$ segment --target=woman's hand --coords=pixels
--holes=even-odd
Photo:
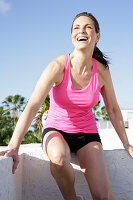
[[[13,161],[12,173],[15,174],[15,172],[18,166],[19,162],[18,150],[14,149],[10,149],[0,152],[0,156],[11,157],[12,157]]]
[[[131,157],[133,157],[133,146],[129,145],[126,149],[126,150]]]

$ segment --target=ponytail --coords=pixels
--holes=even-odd
[[[92,58],[93,57],[94,58],[105,66],[105,68],[108,67],[109,69],[109,61],[107,57],[100,51],[98,47],[95,46],[93,54]]]

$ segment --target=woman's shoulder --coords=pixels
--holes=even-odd
[[[100,81],[101,79],[102,85],[105,85],[111,77],[109,67],[107,67],[103,64],[98,61],[97,62],[97,69],[99,77]]]
[[[55,85],[58,85],[62,80],[64,76],[65,62],[65,55],[60,55],[62,56],[59,56],[56,58],[50,63],[49,62],[48,69],[51,75],[52,72],[54,76],[56,75]]]
[[[53,63],[61,67],[64,67],[65,63],[65,55],[61,55],[59,56],[52,61]]]
[[[51,69],[51,68],[55,70],[56,71],[60,71],[60,72],[64,71],[65,61],[65,55],[60,55],[62,56],[59,56],[53,60],[48,64],[48,68]]]

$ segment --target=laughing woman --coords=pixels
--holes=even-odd
[[[42,74],[28,103],[25,109],[20,117],[8,147],[8,151],[1,152],[1,155],[11,156],[14,162],[13,167],[13,174],[18,166],[18,150],[24,136],[33,119],[44,101],[48,93],[50,93],[50,108],[42,137],[43,151],[46,153],[50,160],[50,167],[51,173],[55,180],[65,200],[83,200],[84,197],[76,195],[74,187],[74,172],[70,162],[71,156],[71,152],[75,152],[82,172],[84,174],[94,200],[101,200],[105,199],[109,200],[113,200],[114,198],[110,185],[108,174],[105,163],[102,145],[96,124],[92,109],[97,103],[99,99],[99,95],[101,92],[110,119],[126,150],[133,157],[133,148],[129,143],[125,132],[123,120],[115,95],[108,65],[108,62],[102,53],[97,47],[97,44],[100,38],[100,30],[98,22],[92,14],[84,12],[77,15],[74,20],[72,25],[71,32],[72,42],[74,46],[74,51],[69,54],[60,56],[48,65]]]

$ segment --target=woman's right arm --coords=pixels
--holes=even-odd
[[[19,147],[23,139],[23,138],[32,122],[39,109],[43,103],[50,90],[54,83],[55,83],[59,82],[60,78],[64,73],[64,56],[60,56],[48,65],[42,74],[36,85],[36,86],[29,100],[27,105],[21,115],[18,121],[11,139],[8,146],[8,151],[5,151],[5,153],[0,153],[0,155],[3,155],[10,156],[10,151],[13,151],[18,152]]]
[[[32,122],[39,109],[43,103],[46,97],[54,83],[58,82],[59,79],[63,72],[63,68],[60,61],[61,58],[59,57],[48,65],[42,74],[36,85],[36,86],[30,98],[26,107],[22,113],[18,121],[12,137],[10,141],[8,146],[9,148],[11,147],[16,148],[18,149],[23,139],[23,138]]]

